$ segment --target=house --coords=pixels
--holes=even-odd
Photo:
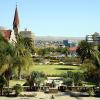
[[[71,57],[76,57],[77,56],[76,49],[77,51],[77,46],[73,47],[69,47],[68,52],[68,56]]]

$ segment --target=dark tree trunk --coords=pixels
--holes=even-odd
[[[18,70],[18,79],[21,80],[21,67],[19,65]]]

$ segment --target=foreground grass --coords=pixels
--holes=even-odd
[[[43,72],[47,75],[53,76],[52,75],[56,76],[60,76],[62,74],[68,72],[66,71],[71,71],[76,72],[81,71],[79,66],[75,66],[65,65],[32,65],[30,69],[31,73],[32,71],[36,71]],[[25,82],[25,80],[10,80],[10,87],[15,86],[13,85],[19,84],[23,85]]]
[[[81,71],[79,66],[72,66],[68,65],[70,66],[66,65],[35,65],[31,66],[31,71],[36,71],[43,72],[47,75],[61,75],[62,73],[66,73],[68,71],[73,71],[74,72]]]

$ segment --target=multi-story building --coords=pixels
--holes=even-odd
[[[90,43],[93,43],[95,45],[99,45],[100,43],[100,35],[98,35],[93,38],[93,35],[87,35],[86,37],[86,41]]]

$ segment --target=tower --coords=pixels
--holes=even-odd
[[[19,18],[18,14],[17,5],[16,6],[15,13],[13,23],[13,28],[15,36],[17,37],[19,30]]]

